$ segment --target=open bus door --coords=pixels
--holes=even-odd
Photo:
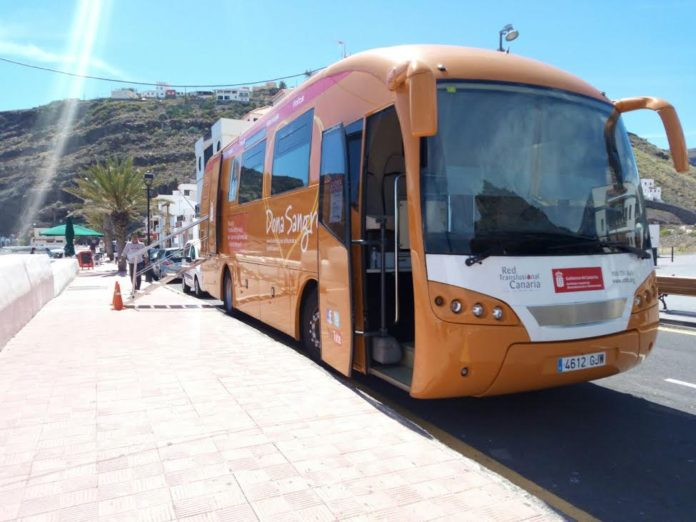
[[[350,375],[352,363],[353,331],[353,310],[351,282],[351,246],[349,190],[345,129],[342,124],[323,132],[319,188],[318,243],[319,302],[321,337],[321,359],[346,376]]]
[[[217,219],[219,210],[218,205],[220,200],[219,195],[220,167],[222,156],[219,154],[209,160],[206,170],[205,176],[209,178],[208,191],[208,208],[201,208],[201,212],[207,212],[208,220],[204,226],[207,230],[205,243],[207,247],[206,251],[208,255],[218,253],[218,246]]]

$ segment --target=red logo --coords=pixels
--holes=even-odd
[[[585,267],[583,268],[574,268],[552,269],[552,273],[555,292],[558,293],[583,291],[600,290],[604,289],[602,271],[601,267]]]

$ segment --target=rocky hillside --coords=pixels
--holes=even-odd
[[[641,178],[651,178],[655,180],[656,184],[662,188],[662,197],[663,201],[691,210],[696,210],[696,167],[692,166],[688,173],[677,173],[674,169],[670,158],[667,152],[653,145],[646,140],[634,135],[630,135]],[[657,214],[653,216],[649,212],[649,217],[656,218]]]
[[[250,104],[232,102],[225,104],[218,104],[211,100],[185,99],[134,101],[103,99],[76,102],[74,125],[65,142],[65,148],[57,166],[56,175],[50,184],[46,201],[34,221],[39,225],[51,225],[63,221],[74,198],[63,191],[82,170],[110,155],[133,157],[136,166],[145,170],[150,169],[156,173],[155,187],[161,192],[168,192],[179,183],[192,180],[195,176],[194,142],[208,132],[212,123],[221,117],[238,118],[253,108],[269,103],[274,90],[255,91]],[[0,112],[0,236],[17,232],[17,221],[32,189],[51,161],[52,152],[62,115],[68,102],[63,101],[28,110]]]
[[[194,175],[194,142],[208,131],[211,124],[220,117],[239,117],[250,109],[269,103],[274,90],[255,91],[250,104],[232,103],[223,105],[210,101],[187,99],[128,101],[104,99],[76,102],[74,125],[65,142],[65,148],[57,166],[57,174],[50,184],[45,203],[34,220],[39,225],[52,225],[63,221],[74,199],[62,190],[85,168],[110,155],[131,156],[137,167],[156,171],[156,187],[161,192],[168,192],[179,183],[191,180]],[[18,217],[50,161],[63,110],[67,102],[56,102],[30,110],[0,112],[0,235],[9,235],[18,229]],[[636,136],[631,136],[641,175],[645,178],[654,178],[663,189],[663,198],[666,202],[696,210],[696,166],[687,174],[676,174],[672,168],[667,153]],[[653,211],[650,217],[663,222],[676,222],[669,214]]]

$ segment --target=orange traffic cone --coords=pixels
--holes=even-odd
[[[115,282],[115,287],[113,296],[112,305],[113,310],[121,311],[124,307],[121,295],[120,286],[118,282]]]

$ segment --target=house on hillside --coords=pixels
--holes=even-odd
[[[268,105],[270,106],[266,106],[254,109],[245,114],[242,118],[242,120],[253,123],[258,120],[271,110],[272,106]]]
[[[140,98],[140,97],[136,90],[132,88],[118,88],[120,89],[115,89],[111,91],[111,99],[130,100],[136,100]]]
[[[166,98],[167,94],[166,94],[169,89],[170,91],[170,87],[168,83],[164,82],[157,82],[155,91],[158,99],[162,99]]]
[[[193,91],[189,93],[189,97],[203,99],[212,99],[215,97],[215,93],[213,91],[197,90],[198,91]]]
[[[240,88],[235,88],[217,89],[213,92],[215,92],[216,100],[219,102],[238,101],[244,103],[249,103],[251,91],[249,87],[242,87]]]

